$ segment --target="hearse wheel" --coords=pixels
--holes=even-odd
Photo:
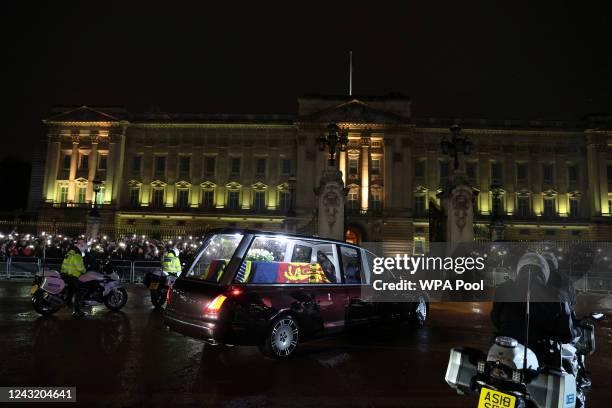
[[[275,319],[267,330],[266,336],[263,342],[260,346],[260,349],[265,356],[277,359],[282,359],[290,357],[298,344],[299,338],[299,326],[296,320],[291,316],[286,315]]]

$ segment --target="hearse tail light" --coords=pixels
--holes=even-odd
[[[210,317],[216,318],[218,315],[223,304],[226,300],[228,296],[222,295],[218,295],[207,305],[204,311],[205,314]]]
[[[168,288],[166,296],[166,301],[167,305],[170,305],[171,296],[171,292],[172,288]]]
[[[229,289],[228,294],[232,296],[233,297],[237,297],[243,294],[244,291],[243,290],[240,286],[231,286]]]

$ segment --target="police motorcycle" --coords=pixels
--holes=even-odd
[[[165,304],[167,297],[167,293],[177,279],[177,274],[169,273],[164,272],[162,268],[156,268],[145,275],[143,283],[150,291],[150,299],[155,308],[161,308]]]
[[[539,361],[535,353],[516,339],[498,335],[486,355],[480,350],[463,347],[451,348],[445,379],[448,385],[459,394],[479,395],[478,408],[577,408],[585,407],[585,393],[591,385],[585,373],[585,357],[594,353],[595,347],[594,322],[604,319],[603,313],[594,312],[579,321],[577,325],[581,332],[580,337],[571,344],[563,344],[550,340],[544,341],[545,356],[546,362]],[[526,307],[525,345],[529,342],[529,305],[530,297],[528,288]]]
[[[126,303],[129,296],[122,284],[119,276],[108,259],[100,263],[99,272],[89,271],[83,274],[78,278],[80,288],[79,293],[74,294],[74,301],[79,303],[79,308],[83,306],[93,306],[103,304],[112,311],[120,311]],[[32,301],[34,309],[41,315],[51,315],[59,311],[62,307],[70,305],[72,294],[64,277],[57,271],[43,267],[43,270],[36,273],[31,290]]]
[[[164,271],[164,268],[156,268],[146,274],[143,280],[143,284],[149,289],[151,302],[157,310],[158,309],[162,308],[167,299],[168,290],[172,287],[178,276],[178,271],[175,273]],[[172,249],[173,254],[178,258],[179,253],[177,249]]]

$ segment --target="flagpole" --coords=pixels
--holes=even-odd
[[[349,96],[352,96],[352,82],[353,72],[352,55],[352,51],[349,51]]]

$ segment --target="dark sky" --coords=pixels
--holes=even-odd
[[[53,105],[120,105],[132,110],[146,110],[157,105],[162,111],[248,113],[295,113],[297,97],[306,93],[347,93],[349,48],[354,51],[354,94],[385,94],[398,91],[413,98],[414,115],[443,117],[526,118],[577,119],[590,112],[612,112],[612,33],[609,22],[612,15],[609,1],[554,2],[532,1],[528,4],[516,2],[424,1],[420,2],[350,1],[256,1],[188,2],[173,0],[158,4],[150,1],[91,1],[85,2],[45,1],[12,1],[4,3],[2,30],[5,45],[2,65],[5,103],[0,157],[12,152],[25,159],[44,131],[40,123]]]

